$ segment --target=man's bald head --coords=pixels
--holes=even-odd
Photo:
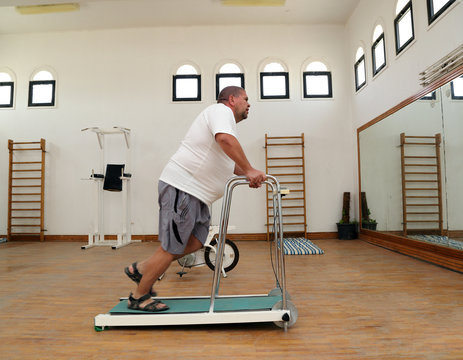
[[[228,102],[230,97],[231,96],[238,97],[243,94],[244,90],[243,88],[236,86],[229,86],[224,88],[223,88],[218,97],[217,103],[221,103]]]

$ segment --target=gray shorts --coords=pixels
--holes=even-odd
[[[159,219],[159,240],[163,249],[168,252],[176,255],[183,254],[186,246],[191,235],[193,235],[204,245],[209,231],[210,219],[210,215],[208,206],[197,198],[174,187],[160,180],[158,184],[158,190],[159,196],[158,200],[160,208]]]

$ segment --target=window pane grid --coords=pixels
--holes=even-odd
[[[355,78],[356,92],[366,84],[365,61],[365,56],[363,55],[356,63],[354,66],[355,74]]]
[[[434,21],[452,5],[455,1],[456,0],[427,0],[428,19],[428,23],[429,25]]]
[[[29,86],[29,94],[28,107],[52,106],[56,105],[55,104],[55,87],[56,83],[55,80],[47,80],[45,81],[30,81]]]
[[[461,77],[454,79],[451,83],[451,95],[452,99],[461,100],[463,100],[463,76],[459,76]]]
[[[314,72],[308,71],[310,72],[304,72],[303,76],[304,98],[332,98],[332,86],[331,73],[324,71]]]
[[[384,38],[384,34],[383,32],[374,43],[372,47],[373,72],[373,76],[380,72],[379,71],[385,67],[386,63],[385,44]]]
[[[13,107],[14,86],[14,82],[13,82],[7,81],[9,82],[0,82],[0,108],[8,108]]]
[[[222,89],[228,86],[238,86],[243,88],[244,89],[245,88],[244,83],[244,74],[240,73],[219,73],[221,74],[216,74],[216,98],[217,100],[219,94]]]
[[[261,99],[289,99],[289,80],[287,72],[261,72],[260,75]]]
[[[201,101],[201,75],[173,75],[173,101]]]
[[[432,91],[431,93],[427,94],[424,96],[419,99],[421,100],[436,100],[436,91]]]
[[[411,0],[402,10],[394,20],[395,29],[396,45],[396,53],[399,54],[414,38],[413,18],[412,5]]]

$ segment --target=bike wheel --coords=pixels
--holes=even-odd
[[[239,252],[237,247],[231,240],[227,239],[225,241],[225,245],[223,259],[223,267],[225,272],[229,272],[237,265],[239,258]],[[206,264],[210,269],[214,271],[215,269],[216,255],[216,251],[211,251],[210,247],[206,247],[204,255]],[[212,247],[216,247],[217,243],[216,239],[212,239],[210,243]]]

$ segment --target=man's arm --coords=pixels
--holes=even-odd
[[[233,136],[229,134],[223,133],[218,133],[214,136],[216,141],[222,149],[235,163],[235,175],[245,175],[250,183],[249,186],[256,188],[261,186],[262,181],[266,180],[266,175],[261,171],[253,168],[249,162],[238,140]]]

